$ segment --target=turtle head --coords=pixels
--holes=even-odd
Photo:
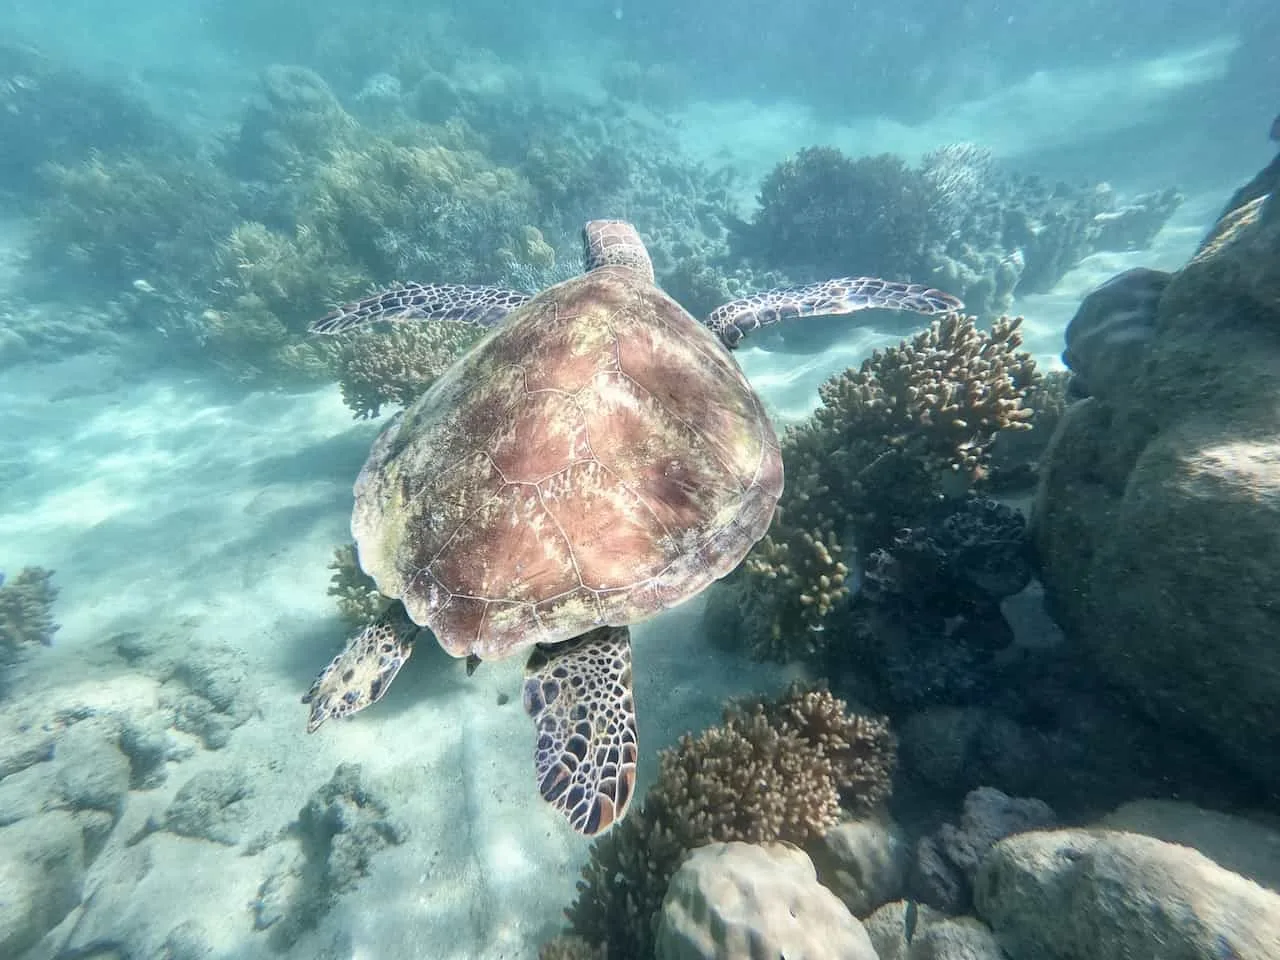
[[[623,267],[633,271],[641,278],[651,284],[656,280],[651,260],[636,228],[628,222],[620,220],[593,220],[587,222],[583,229],[584,255],[584,268],[587,272],[604,267]]]

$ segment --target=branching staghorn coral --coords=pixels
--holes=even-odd
[[[788,483],[769,531],[722,589],[738,590],[747,645],[757,657],[786,660],[811,656],[825,648],[827,621],[848,594],[849,570],[859,559],[843,554],[849,542],[862,554],[888,543],[898,529],[917,525],[921,514],[943,497],[960,497],[984,477],[991,445],[998,431],[1029,429],[1031,412],[1023,403],[1036,375],[1033,358],[1020,351],[1020,318],[996,320],[990,332],[978,330],[972,317],[950,315],[933,322],[927,330],[827,381],[820,389],[821,405],[807,422],[789,431],[781,440]]]
[[[660,753],[660,775],[639,809],[593,845],[576,901],[567,912],[575,935],[604,950],[610,960],[649,960],[652,956],[656,918],[671,877],[688,850],[716,841],[804,843],[816,838],[850,812],[865,813],[883,802],[889,793],[896,752],[895,740],[884,721],[847,713],[845,704],[827,691],[794,686],[778,700],[750,700],[726,708],[723,723]]]
[[[25,648],[35,645],[50,645],[59,626],[53,621],[51,609],[59,591],[50,583],[54,572],[38,567],[24,567],[16,576],[6,582],[0,579],[0,665],[14,662]]]

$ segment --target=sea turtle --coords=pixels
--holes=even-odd
[[[780,447],[763,406],[730,353],[746,332],[786,318],[838,314],[879,306],[936,314],[962,309],[958,299],[918,284],[853,277],[763,293],[726,303],[699,322],[656,285],[652,263],[634,226],[622,221],[596,220],[584,227],[585,272],[534,295],[490,287],[408,283],[341,308],[311,325],[316,333],[334,334],[383,320],[460,320],[491,328],[418,399],[384,427],[356,481],[352,527],[360,565],[393,604],[326,667],[302,700],[310,705],[309,731],[379,700],[409,655],[419,627],[429,627],[443,648],[469,665],[532,648],[525,669],[522,703],[536,725],[535,769],[541,795],[583,835],[599,834],[624,816],[631,798],[638,756],[629,625],[688,599],[733,569],[767,530],[784,483]]]

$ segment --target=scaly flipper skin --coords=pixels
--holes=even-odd
[[[542,798],[567,818],[575,831],[588,837],[601,833],[625,816],[634,790],[638,752],[632,681],[632,661],[629,628],[603,626],[565,643],[536,647],[525,667],[523,706],[536,725],[535,767]]]
[[[934,315],[957,312],[963,309],[963,302],[947,293],[919,284],[890,281],[868,277],[835,279],[801,286],[768,290],[729,302],[713,310],[703,322],[731,349],[735,348],[745,335],[751,331],[783,320],[804,317],[842,315],[865,309],[896,309]]]
[[[398,601],[391,604],[383,614],[349,642],[342,652],[325,667],[301,701],[311,707],[307,728],[308,733],[315,732],[327,719],[348,717],[378,701],[385,693],[395,676],[411,654],[413,641],[420,628],[410,620],[403,605]]]
[[[490,327],[497,325],[513,310],[533,298],[530,294],[495,287],[448,284],[429,284],[407,283],[338,308],[310,325],[309,332],[317,334],[337,334],[378,322],[416,320],[455,321]]]

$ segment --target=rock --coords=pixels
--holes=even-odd
[[[833,893],[817,882],[814,865],[802,851],[782,844],[756,845],[735,842],[710,844],[692,851],[672,878],[663,904],[657,934],[657,960],[775,960],[780,956],[792,960],[878,960],[865,930]]]
[[[52,812],[26,819],[17,825],[0,828],[0,957],[17,957],[62,921],[80,902],[83,890],[85,867],[80,828],[68,812]]]
[[[1069,830],[1025,833],[999,842],[984,861],[975,888],[976,907],[1012,960],[1217,960],[1273,960],[1280,955],[1280,896],[1219,866],[1195,850],[1125,832]]]
[[[883,905],[866,921],[865,926],[880,960],[1007,960],[992,931],[980,921],[971,917],[948,917],[924,905],[917,905],[911,940],[907,939],[909,905],[905,900]]]
[[[998,790],[983,786],[966,795],[960,825],[944,824],[936,831],[920,840],[912,880],[912,892],[924,902],[947,913],[965,912],[970,904],[973,884],[983,858],[995,843],[1004,838],[1025,831],[1055,825],[1057,819],[1052,809],[1041,800],[1010,797]]]
[[[6,730],[4,737],[0,739],[0,781],[32,766],[52,759],[55,747],[54,739],[46,734],[19,736]]]
[[[902,895],[910,860],[910,848],[901,830],[890,821],[870,818],[844,822],[830,829],[808,849],[820,883],[836,894],[855,917],[865,917],[881,905]]]
[[[1067,409],[1042,464],[1031,525],[1050,611],[1109,683],[1127,692],[1149,717],[1165,727],[1206,738],[1239,767],[1273,790],[1280,785],[1280,646],[1275,643],[1275,597],[1280,594],[1280,340],[1280,201],[1274,192],[1251,197],[1225,215],[1192,260],[1169,278],[1153,312],[1139,296],[1133,314],[1151,329],[1140,358],[1126,358],[1127,342],[1089,344],[1091,333],[1108,329],[1078,316],[1083,334],[1068,347],[1067,362],[1078,366],[1095,395]]]
[[[305,931],[312,929],[329,910],[339,895],[353,888],[369,871],[373,857],[386,846],[403,843],[407,829],[390,815],[388,801],[364,779],[359,764],[339,764],[330,780],[313,792],[290,831],[299,846],[292,857],[277,854],[277,863],[260,885],[252,904],[256,929],[270,929],[269,938],[274,948],[282,951],[292,946]]]
[[[168,775],[164,764],[175,752],[171,739],[163,723],[156,716],[143,721],[128,720],[122,727],[120,737],[120,748],[130,761],[131,786],[138,789],[148,789],[162,784]]]
[[[118,747],[119,733],[114,724],[88,720],[76,723],[68,728],[57,741],[53,763],[56,768],[57,788],[63,802],[74,810],[97,810],[105,812],[117,820],[123,809],[130,785],[130,764]]]
[[[19,772],[0,780],[0,826],[5,826],[37,815],[56,803],[57,791],[57,771],[53,763],[39,763],[28,767]]]
[[[1155,334],[1159,300],[1170,280],[1169,273],[1135,267],[1111,278],[1086,296],[1066,329],[1063,359],[1071,370],[1074,380],[1073,389],[1084,395],[1097,396],[1110,400],[1128,393],[1138,369],[1148,353]]]
[[[173,664],[172,678],[187,688],[176,696],[164,698],[163,704],[173,709],[175,728],[200,738],[207,749],[218,750],[226,746],[232,733],[252,716],[258,707],[249,683],[247,671],[238,653],[231,647],[204,648],[190,659]]]
[[[177,835],[210,840],[217,843],[233,846],[239,843],[248,824],[249,816],[246,801],[252,791],[249,783],[237,769],[205,770],[194,775],[182,786],[166,811],[164,828]]]
[[[1096,826],[1108,829],[1137,833],[1196,849],[1219,865],[1274,891],[1280,892],[1280,822],[1265,823],[1215,811],[1202,809],[1191,804],[1165,800],[1142,800],[1123,805],[1100,820]]]

